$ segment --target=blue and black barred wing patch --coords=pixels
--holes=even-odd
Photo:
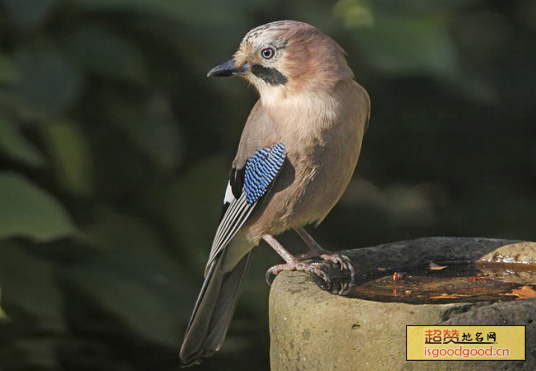
[[[244,183],[243,189],[246,194],[247,204],[252,205],[260,199],[268,190],[273,181],[278,174],[282,166],[286,156],[284,144],[281,142],[271,147],[257,150],[253,157],[247,160],[245,168]]]
[[[267,193],[280,171],[286,158],[286,152],[284,142],[280,142],[269,147],[257,150],[252,157],[247,160],[244,169],[234,169],[231,173],[224,200],[224,209],[221,221],[216,232],[207,266],[208,268],[218,253],[225,247],[251,215],[259,200]]]

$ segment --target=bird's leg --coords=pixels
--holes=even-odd
[[[346,255],[338,254],[332,252],[324,249],[309,235],[303,227],[296,227],[294,229],[307,245],[309,247],[310,251],[304,254],[298,255],[302,259],[309,259],[317,257],[327,260],[340,265],[341,270],[345,269],[349,270],[353,278],[355,271],[350,259]]]
[[[322,269],[323,267],[321,263],[304,263],[291,254],[270,234],[262,235],[262,237],[286,262],[286,264],[281,264],[271,267],[266,273],[266,281],[270,284],[269,278],[271,274],[276,275],[283,271],[300,271],[313,273],[323,279],[327,283],[331,282],[326,273]]]

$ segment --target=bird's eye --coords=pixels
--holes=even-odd
[[[271,47],[269,47],[261,50],[261,54],[264,59],[267,60],[268,60],[274,57],[275,53],[275,49]]]

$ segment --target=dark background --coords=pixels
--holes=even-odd
[[[295,19],[309,22],[334,38],[345,48],[357,79],[369,92],[373,103],[371,122],[356,175],[343,198],[314,234],[325,248],[336,250],[428,236],[475,236],[536,240],[536,2],[529,0],[342,0],[338,1],[262,0],[0,0],[0,283],[2,311],[0,317],[0,369],[9,370],[176,370],[182,335],[202,279],[203,270],[217,222],[227,176],[243,124],[257,96],[241,79],[206,79],[206,71],[230,57],[249,28],[274,20]],[[268,369],[269,344],[267,315],[269,286],[264,282],[265,269],[281,260],[264,245],[260,245],[227,340],[221,352],[198,369]],[[282,236],[292,252],[305,249],[294,236]]]

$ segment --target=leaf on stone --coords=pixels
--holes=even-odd
[[[435,262],[430,261],[429,265],[429,269],[432,270],[436,271],[445,269],[448,266],[441,266],[437,264],[433,263]]]
[[[25,237],[44,241],[74,235],[76,231],[68,215],[58,201],[45,191],[39,188],[18,174],[10,173],[0,173],[0,238],[15,237]]]
[[[536,298],[536,290],[531,286],[526,285],[518,289],[513,289],[511,294],[518,296],[520,300],[521,299]]]

